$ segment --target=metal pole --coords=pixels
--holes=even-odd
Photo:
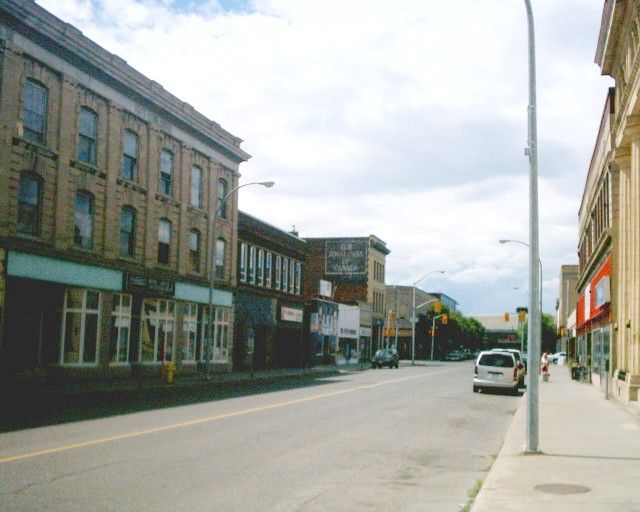
[[[430,360],[433,361],[434,355],[434,348],[435,328],[435,322],[437,317],[434,316],[432,323],[431,340],[431,353]]]
[[[395,306],[395,349],[398,350],[398,301],[397,290],[397,286],[394,286]]]
[[[412,365],[415,365],[415,333],[416,311],[416,283],[414,282],[412,289],[412,296],[413,294],[412,303]]]
[[[530,313],[528,327],[529,340],[528,347],[528,360],[531,367],[530,371],[529,386],[527,390],[527,416],[525,453],[539,453],[538,439],[539,435],[539,415],[538,376],[540,365],[540,347],[541,321],[540,298],[540,275],[538,205],[537,112],[536,87],[535,36],[533,14],[530,0],[524,0],[527,14],[528,28],[529,86],[528,127],[528,145],[526,153],[529,157],[530,171],[529,176],[530,194],[529,227],[529,265]]]

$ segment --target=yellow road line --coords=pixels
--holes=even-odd
[[[0,464],[62,452],[116,441],[176,429],[202,424],[228,418],[284,407],[335,396],[397,383],[419,378],[424,378],[453,370],[448,369],[429,373],[385,381],[369,385],[365,385],[338,391],[316,395],[284,402],[236,411],[162,426],[106,437],[99,438],[37,451],[13,455],[0,458]]]

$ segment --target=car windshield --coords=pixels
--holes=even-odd
[[[376,352],[376,356],[390,355],[392,354],[392,350],[390,349],[381,349]]]
[[[489,354],[484,354],[482,355],[478,364],[482,366],[505,367],[514,367],[514,361],[513,357],[509,354],[501,353],[491,353]]]

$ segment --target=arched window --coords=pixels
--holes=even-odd
[[[158,263],[164,264],[168,264],[170,260],[170,246],[172,225],[170,221],[164,217],[159,220],[158,235]]]
[[[23,132],[25,138],[32,141],[44,143],[46,140],[46,129],[47,107],[48,92],[46,88],[39,83],[32,80],[27,80],[24,87],[23,94]]]
[[[223,179],[219,179],[218,184],[218,216],[221,218],[226,219],[227,217],[226,197],[228,193],[228,186],[227,181]]]
[[[39,177],[29,174],[21,174],[20,179],[17,220],[17,231],[20,233],[37,236],[40,232],[40,222],[42,209],[41,196],[42,181]]]
[[[138,154],[139,140],[137,135],[133,132],[129,130],[124,130],[123,141],[122,171],[122,176],[128,180],[133,181],[136,179],[137,166],[138,160]]]
[[[196,229],[192,229],[189,234],[189,250],[190,258],[191,270],[195,272],[200,272],[200,267],[201,253],[200,232]]]
[[[135,226],[136,216],[135,211],[132,207],[126,206],[121,209],[120,230],[120,256],[133,256],[135,249]]]
[[[74,244],[85,249],[91,249],[93,246],[93,229],[94,207],[94,199],[91,193],[85,191],[81,191],[76,194],[74,214]]]
[[[85,107],[80,108],[79,121],[78,157],[78,159],[83,162],[94,165],[96,164],[97,144],[98,117],[96,113]]]
[[[226,242],[223,238],[219,238],[216,240],[215,261],[215,272],[216,278],[223,279],[224,275],[226,256]]]

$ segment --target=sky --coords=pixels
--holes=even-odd
[[[445,274],[432,274],[418,285],[425,290],[443,292],[456,300],[464,314],[500,314],[528,303],[528,249],[519,243],[499,245],[498,239],[529,240],[529,164],[526,156],[528,87],[527,21],[523,0],[394,0],[123,0],[37,0],[38,4],[81,30],[84,34],[241,139],[251,159],[240,166],[241,182],[275,180],[274,188],[246,187],[240,191],[240,209],[288,232],[295,226],[301,237],[376,235],[387,243],[386,284],[409,285],[432,271],[445,270]],[[602,76],[594,60],[603,4],[603,0],[532,0],[536,31],[539,170],[540,254],[543,270],[543,312],[555,313],[560,265],[577,263],[578,211],[610,78]]]

